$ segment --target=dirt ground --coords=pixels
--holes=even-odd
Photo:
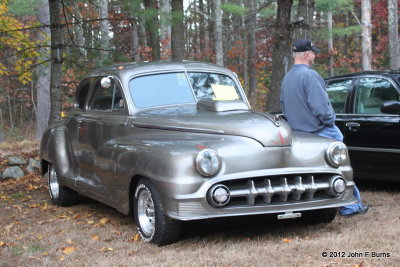
[[[209,220],[184,223],[182,233],[179,241],[169,246],[159,247],[141,241],[131,216],[122,215],[115,210],[99,203],[83,198],[80,204],[72,207],[65,208],[52,205],[49,198],[45,181],[37,174],[17,179],[0,182],[0,266],[169,266],[399,266],[400,258],[400,244],[398,240],[400,233],[400,184],[377,183],[360,185],[362,196],[371,209],[368,213],[347,218],[338,216],[331,224],[309,225],[300,225],[294,221],[276,221],[264,216],[257,216],[219,220]]]

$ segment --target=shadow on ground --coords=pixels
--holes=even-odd
[[[390,192],[394,193],[396,192],[400,192],[400,181],[398,182],[381,181],[377,180],[369,180],[365,179],[355,178],[356,183],[358,187],[361,191],[366,190],[374,192],[378,192],[382,191],[383,192]]]

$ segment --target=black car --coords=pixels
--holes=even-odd
[[[344,142],[348,147],[352,166],[354,170],[354,174],[356,178],[374,179],[400,181],[400,96],[400,71],[369,71],[339,76],[326,79],[327,90],[331,103],[337,114],[336,123],[341,130],[344,136]]]

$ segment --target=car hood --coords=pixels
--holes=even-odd
[[[292,130],[284,120],[276,120],[275,117],[269,114],[251,110],[214,111],[201,109],[193,105],[181,106],[149,109],[136,112],[133,116],[133,126],[136,127],[156,129],[181,131],[202,133],[241,136],[251,138],[258,141],[264,146],[271,146],[275,147],[291,145],[292,139]]]

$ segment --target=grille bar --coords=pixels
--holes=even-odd
[[[262,185],[256,185],[253,179],[247,181],[246,186],[233,187],[229,188],[231,198],[241,197],[245,197],[249,205],[255,205],[255,200],[258,196],[262,196],[265,203],[271,203],[272,197],[276,195],[279,196],[279,200],[283,202],[287,202],[290,196],[294,200],[300,200],[303,195],[305,195],[306,199],[313,199],[316,192],[322,190],[326,190],[330,189],[330,185],[329,181],[318,181],[316,182],[313,175],[307,175],[303,182],[303,177],[299,175],[296,175],[290,184],[286,177],[280,177],[278,185],[275,181],[274,185],[270,178],[264,178]]]

